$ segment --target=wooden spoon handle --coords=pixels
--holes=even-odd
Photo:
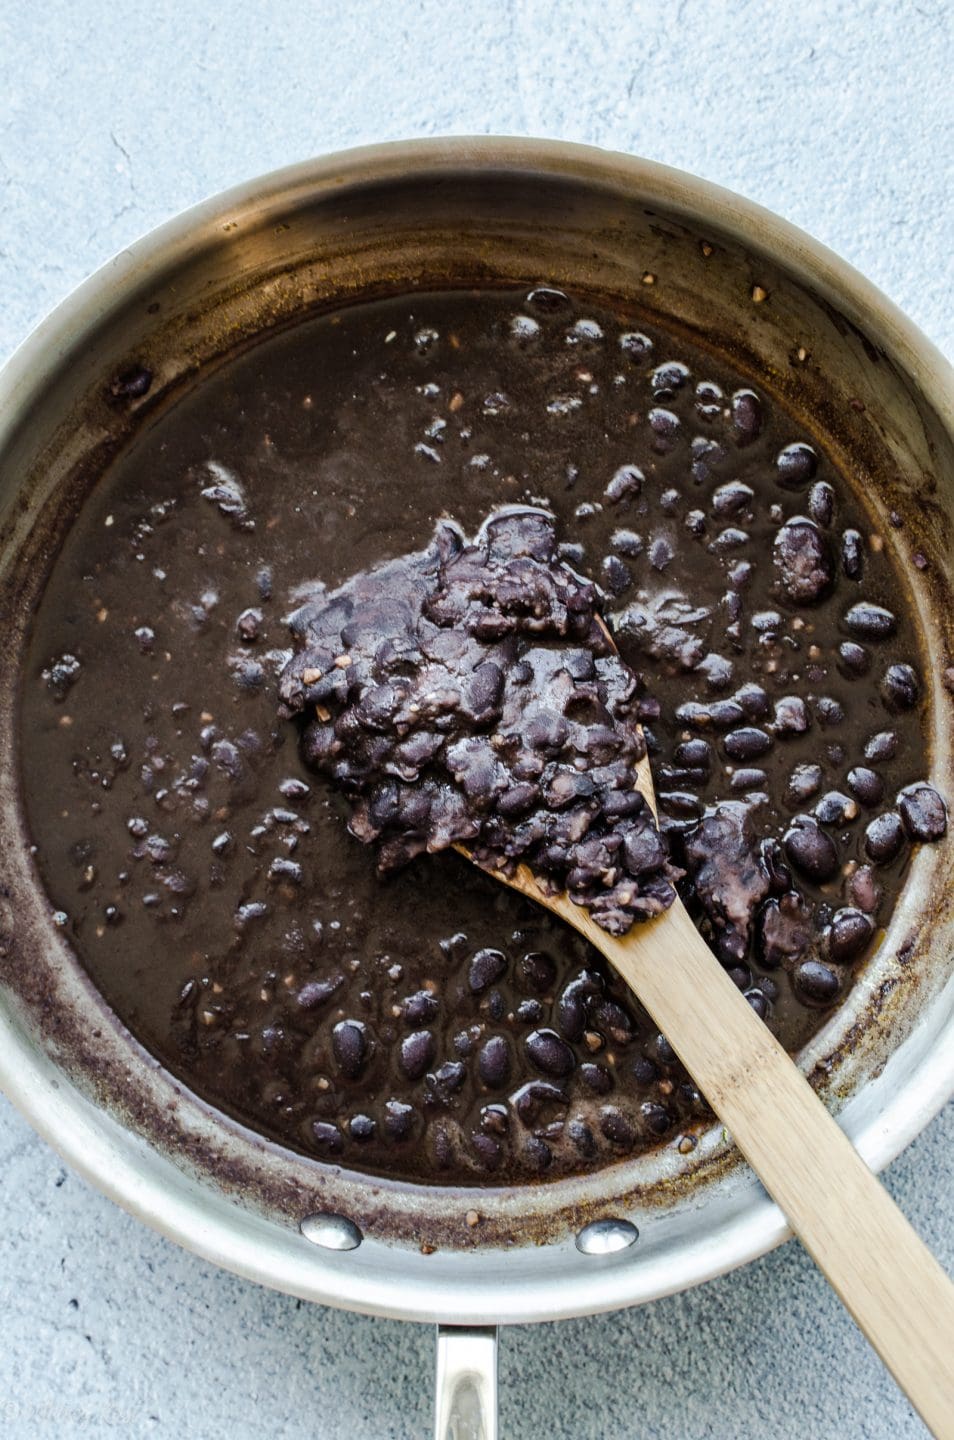
[[[613,964],[650,1012],[811,1255],[926,1424],[940,1440],[954,1438],[954,1285],[786,1054],[714,958],[681,903],[657,919],[635,927],[621,940],[598,928],[584,911],[562,897],[546,902],[583,933]]]

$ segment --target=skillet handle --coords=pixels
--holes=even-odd
[[[497,1410],[497,1327],[471,1327],[439,1325],[437,1333],[435,1440],[498,1440]]]

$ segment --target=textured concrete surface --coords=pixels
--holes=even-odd
[[[945,0],[728,2],[603,0],[595,7],[543,0],[267,5],[248,0],[115,6],[102,0],[0,0],[0,359],[83,276],[125,243],[182,207],[240,179],[313,153],[382,138],[457,132],[549,134],[633,150],[704,175],[744,192],[814,232],[878,282],[949,353],[954,352],[950,249],[954,38]],[[302,1306],[217,1272],[143,1230],[74,1178],[6,1105],[0,1105],[0,1430],[6,1436],[250,1437],[257,1434],[397,1440],[428,1433],[433,1339],[428,1330]],[[841,1440],[907,1440],[925,1432],[803,1255],[794,1245],[701,1290],[618,1316],[507,1332],[502,1344],[502,1434],[517,1440],[533,1437],[837,1437]],[[888,1185],[945,1264],[954,1268],[954,1108],[950,1107],[890,1170]]]

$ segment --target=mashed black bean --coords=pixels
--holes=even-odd
[[[297,652],[283,672],[279,689],[286,714],[304,714],[303,749],[307,763],[333,779],[352,799],[351,830],[360,840],[375,844],[381,872],[397,869],[421,854],[465,843],[485,868],[510,870],[521,861],[553,892],[564,890],[604,928],[617,935],[672,904],[679,871],[671,865],[649,805],[639,791],[635,765],[646,753],[637,721],[642,683],[616,653],[596,614],[597,588],[558,559],[554,518],[539,509],[509,509],[489,519],[471,545],[451,523],[442,523],[429,550],[397,560],[305,605],[292,619]]]

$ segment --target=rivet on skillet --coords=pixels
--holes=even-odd
[[[300,1224],[300,1229],[303,1236],[313,1243],[329,1250],[348,1251],[356,1249],[362,1242],[363,1236],[361,1231],[355,1223],[346,1217],[338,1214],[318,1212],[305,1217]]]
[[[582,1253],[588,1255],[604,1255],[621,1251],[634,1243],[639,1234],[637,1227],[627,1220],[618,1218],[608,1218],[592,1222],[583,1228],[576,1236],[576,1247]]]

